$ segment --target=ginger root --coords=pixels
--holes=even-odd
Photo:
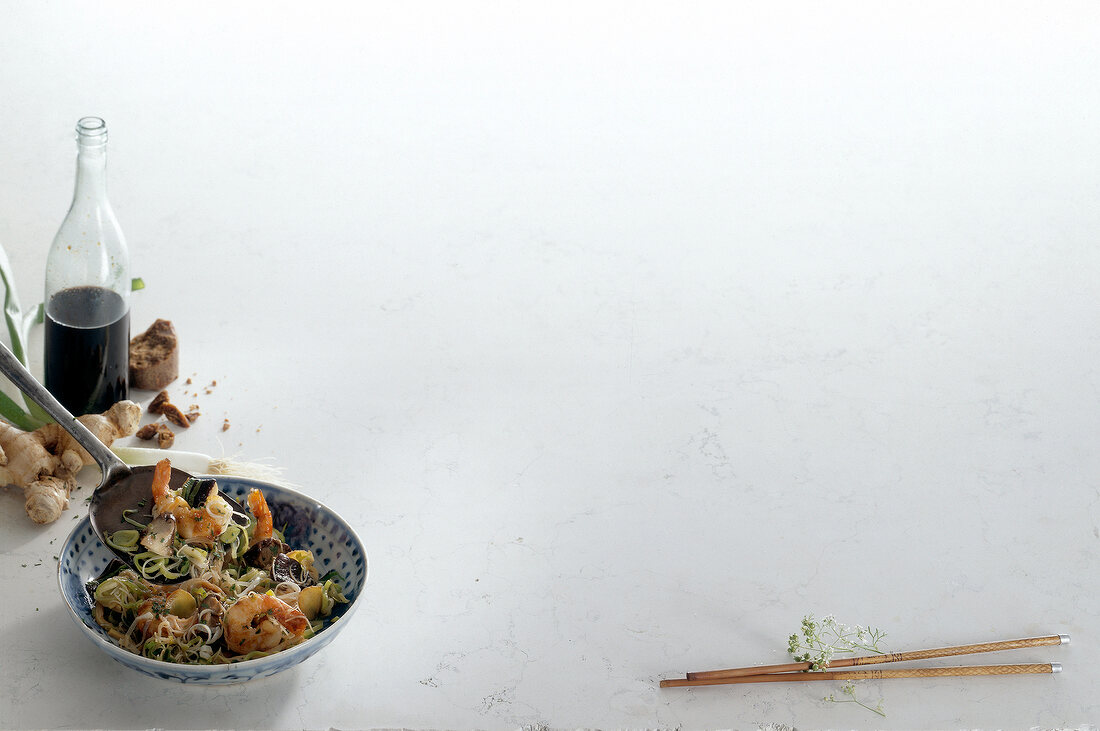
[[[33,521],[40,524],[55,522],[68,504],[69,493],[75,485],[75,477],[82,467],[95,462],[58,423],[51,423],[32,432],[25,432],[9,424],[0,422],[0,484],[13,484],[23,488],[26,501],[26,511]],[[118,438],[131,435],[135,432],[141,417],[141,408],[133,401],[120,401],[101,414],[88,414],[77,419],[108,447]]]

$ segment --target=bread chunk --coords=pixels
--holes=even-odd
[[[169,320],[157,319],[146,331],[131,340],[129,369],[130,387],[145,390],[161,390],[178,377],[179,359],[179,344],[173,325]]]

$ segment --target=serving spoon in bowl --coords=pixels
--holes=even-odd
[[[119,458],[69,411],[42,385],[33,376],[4,344],[0,342],[0,369],[18,389],[36,403],[83,447],[101,468],[101,480],[90,498],[89,515],[91,526],[102,542],[107,546],[126,564],[134,566],[133,555],[113,547],[107,540],[108,535],[120,530],[134,528],[124,517],[131,514],[137,519],[152,520],[152,485],[154,466],[129,466]],[[173,466],[168,487],[178,490],[192,475]],[[243,507],[229,496],[219,493],[233,509],[235,515],[244,513]]]

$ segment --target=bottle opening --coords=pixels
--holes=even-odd
[[[96,117],[84,117],[77,122],[76,130],[79,138],[87,138],[91,140],[97,140],[101,141],[106,138],[107,130],[106,124],[103,119]]]

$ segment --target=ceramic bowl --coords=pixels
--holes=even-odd
[[[320,574],[336,569],[344,578],[342,588],[349,602],[337,605],[333,613],[336,621],[329,620],[317,635],[291,648],[266,657],[223,665],[183,665],[145,658],[121,649],[94,620],[92,602],[84,585],[101,574],[114,555],[96,536],[87,517],[81,520],[67,538],[59,555],[58,581],[61,593],[77,626],[94,645],[123,665],[153,677],[186,683],[209,684],[231,684],[270,676],[301,663],[333,641],[346,625],[361,599],[367,573],[367,557],[360,541],[349,525],[327,507],[291,489],[246,478],[216,475],[219,489],[243,504],[248,491],[254,487],[262,491],[272,511],[276,526],[286,524],[285,539],[292,548],[307,548],[313,552]]]

